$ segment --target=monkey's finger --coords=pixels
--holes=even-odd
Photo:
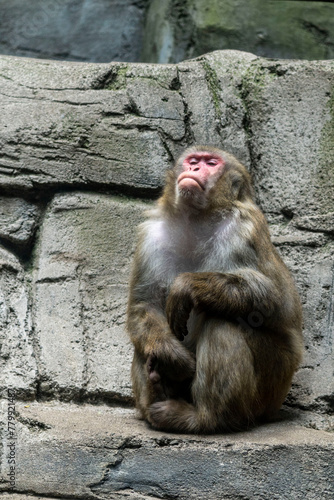
[[[181,315],[178,319],[175,315],[173,323],[171,324],[171,328],[175,336],[180,340],[184,340],[184,337],[188,335],[187,323],[188,315]]]

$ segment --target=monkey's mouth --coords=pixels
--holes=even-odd
[[[194,187],[198,187],[202,190],[204,191],[204,186],[200,179],[196,176],[192,175],[188,173],[184,173],[179,176],[178,180],[178,184],[181,188],[183,187],[187,187],[189,188]]]

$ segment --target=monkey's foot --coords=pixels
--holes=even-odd
[[[169,399],[169,400],[158,402],[151,405],[148,412],[149,416],[148,420],[154,428],[167,431],[184,432],[197,432],[198,428],[197,417],[197,413],[195,407],[183,400],[179,400]]]

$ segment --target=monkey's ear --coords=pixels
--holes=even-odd
[[[232,194],[234,199],[239,199],[239,195],[244,181],[242,174],[236,171],[235,171],[231,173],[231,186]]]
[[[252,188],[250,183],[250,179],[248,175],[246,176],[242,173],[237,171],[233,171],[231,178],[231,188],[234,199],[241,201],[245,199],[253,196]]]
[[[171,169],[166,172],[166,180],[165,185],[162,196],[159,200],[159,202],[160,206],[164,206],[166,208],[171,211],[173,209],[175,201],[175,191],[176,175],[174,170],[172,169]]]

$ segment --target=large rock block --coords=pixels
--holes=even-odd
[[[292,221],[301,228],[328,232],[323,222],[312,227],[307,222],[304,216],[325,215],[333,220],[334,193],[333,142],[334,133],[333,82],[334,65],[331,61],[324,65],[316,62],[311,63],[272,61],[254,61],[244,79],[242,93],[246,110],[246,122],[250,140],[249,144],[252,157],[252,171],[257,190],[259,202],[266,213],[282,213],[290,220],[294,215],[302,218]]]
[[[135,243],[135,227],[141,219],[145,204],[105,195],[75,193],[56,196],[48,208],[41,230],[38,246],[38,255],[33,283],[34,293],[33,316],[38,353],[41,393],[75,399],[85,398],[131,399],[130,370],[132,351],[124,327],[130,262]]]
[[[5,398],[9,388],[14,388],[18,397],[25,399],[32,398],[36,395],[37,369],[33,344],[29,294],[29,287],[24,275],[23,269],[17,258],[6,250],[0,247],[0,392]]]
[[[183,96],[173,89],[178,75],[175,67],[159,68],[152,66],[143,67],[134,65],[128,68],[123,63],[108,65],[79,65],[33,61],[0,57],[0,85],[8,97],[0,104],[1,144],[0,185],[6,189],[34,190],[43,186],[53,188],[63,186],[115,186],[118,190],[132,189],[154,191],[161,186],[170,156],[168,144],[179,141],[185,136]]]
[[[38,225],[40,214],[40,210],[37,204],[28,202],[24,199],[7,196],[0,196],[0,238],[13,244],[23,251],[27,249],[32,242],[36,230]]]

